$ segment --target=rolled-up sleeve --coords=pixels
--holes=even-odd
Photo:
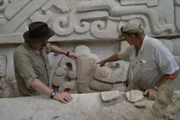
[[[155,50],[155,57],[157,61],[157,63],[160,69],[163,74],[173,74],[177,69],[178,71],[179,67],[177,64],[175,59],[168,49],[164,46],[157,46]]]
[[[26,54],[20,53],[14,53],[14,57],[15,71],[15,72],[19,75],[15,77],[19,77],[23,78],[23,79],[25,82],[27,87],[30,88],[31,88],[31,84],[34,79],[38,78],[38,75],[36,74],[32,64],[29,58]]]
[[[120,58],[121,59],[127,61],[129,61],[130,54],[132,53],[133,47],[134,46],[128,46],[127,48],[119,52],[118,55]]]
[[[47,53],[50,53],[52,49],[51,46],[51,45],[52,44],[48,43],[45,48]]]

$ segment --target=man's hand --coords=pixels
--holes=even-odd
[[[76,53],[70,52],[69,53],[68,57],[73,58],[71,59],[76,59],[78,57],[74,54]]]
[[[96,64],[100,64],[100,67],[104,66],[106,62],[103,60],[99,62]]]
[[[148,95],[149,99],[154,100],[156,96],[156,89],[152,88],[148,89],[147,89],[144,94],[147,95]]]
[[[56,92],[56,96],[55,94],[54,99],[55,99],[64,103],[66,103],[72,101],[72,99],[71,95],[67,92]]]

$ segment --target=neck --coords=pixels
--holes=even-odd
[[[29,44],[30,47],[35,50],[40,51],[41,48],[36,45],[32,44]]]
[[[140,49],[144,39],[145,35],[143,35],[145,34],[141,35],[139,41],[135,47],[137,47],[135,48],[139,50]]]

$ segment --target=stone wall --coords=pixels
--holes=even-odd
[[[125,48],[127,44],[126,42],[122,42],[118,37],[119,33],[119,28],[129,20],[134,20],[141,21],[143,27],[149,36],[157,37],[161,40],[164,40],[168,47],[175,56],[178,62],[179,61],[180,51],[179,47],[180,45],[179,41],[180,37],[180,17],[178,13],[180,12],[180,0],[107,0],[0,0],[0,59],[2,59],[0,63],[0,97],[10,97],[17,96],[18,91],[13,91],[17,89],[16,83],[14,78],[13,63],[13,52],[16,47],[24,41],[22,36],[23,32],[27,30],[30,23],[36,21],[41,21],[45,22],[55,31],[56,35],[52,37],[49,41],[59,46],[64,49],[71,51],[75,51],[76,48],[81,45],[86,45],[91,51],[93,53],[98,56],[93,59],[97,61],[105,58]],[[55,70],[59,67],[58,63],[62,63],[64,56],[54,54],[50,54],[49,56],[51,64],[51,78],[56,77]],[[118,69],[118,64],[113,64],[108,66],[115,72],[114,66]],[[107,72],[107,68],[101,71]],[[69,75],[74,79],[72,74]],[[65,79],[62,80],[66,83]],[[178,90],[180,88],[176,86]]]

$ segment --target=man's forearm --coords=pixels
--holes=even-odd
[[[159,82],[157,82],[155,86],[159,87],[165,82],[168,80],[169,80],[169,75],[165,74],[166,75],[163,75],[161,79],[160,78]],[[171,75],[175,78],[173,79],[175,79],[179,73],[179,70],[178,70],[176,71]]]
[[[39,93],[47,96],[51,96],[51,92],[54,91],[52,89],[48,87],[38,79],[34,79],[31,84],[31,87],[37,91]]]
[[[120,56],[119,58],[118,54],[115,54],[106,59],[103,60],[106,62],[110,62],[120,60]]]
[[[158,87],[159,87],[165,82],[169,79],[168,76],[169,75],[163,75],[159,81],[157,82],[155,86]]]
[[[62,49],[57,46],[53,45],[51,45],[51,51],[57,53],[62,54],[66,54],[67,52],[67,51]]]

